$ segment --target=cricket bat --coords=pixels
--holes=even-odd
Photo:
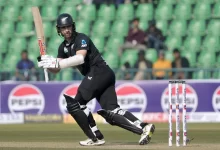
[[[46,50],[45,39],[42,20],[39,10],[39,8],[37,7],[32,7],[32,13],[34,21],[36,33],[37,35],[38,43],[41,57],[42,55],[46,55]],[[48,73],[47,69],[44,69],[45,81],[48,82],[49,80]]]

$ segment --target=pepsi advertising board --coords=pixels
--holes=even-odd
[[[65,93],[73,97],[75,96],[80,82],[51,82],[47,83],[41,82],[25,82],[27,83],[19,82],[8,83],[6,82],[0,82],[1,93],[0,94],[0,113],[17,113],[21,112],[25,114],[66,114],[66,102],[63,96],[64,92]],[[123,81],[117,81],[116,86],[116,93],[118,98],[118,102],[122,108],[130,111],[136,113],[166,113],[168,110],[168,81],[137,81],[133,82]],[[187,112],[220,112],[220,80],[191,80],[186,82],[186,96]],[[100,109],[100,106],[97,101],[94,99],[87,104],[89,108],[93,113]],[[179,88],[180,94],[180,110],[182,107],[182,87],[180,84]],[[175,91],[174,86],[172,87],[173,95],[172,99],[173,105],[175,102]]]
[[[45,107],[45,100],[44,95],[41,90],[37,87],[33,85],[29,84],[21,84],[13,88],[9,94],[8,99],[8,107],[10,112],[12,113],[16,112],[33,113],[38,114],[42,114],[43,111]]]

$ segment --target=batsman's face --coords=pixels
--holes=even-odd
[[[60,29],[61,34],[63,35],[65,39],[71,38],[72,34],[72,25],[68,26],[62,27]]]

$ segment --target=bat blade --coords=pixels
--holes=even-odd
[[[39,9],[38,7],[32,7],[32,13],[34,20],[35,28],[37,36],[39,49],[40,51],[40,55],[46,55],[46,47],[44,33],[42,20]],[[49,80],[47,69],[44,69],[45,79],[46,82],[50,81]]]
[[[32,12],[34,20],[35,27],[37,36],[39,49],[40,51],[40,55],[45,55],[46,53],[46,47],[44,33],[42,20],[38,7],[32,7]]]

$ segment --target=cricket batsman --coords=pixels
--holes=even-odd
[[[53,73],[58,73],[62,69],[76,66],[81,73],[84,77],[79,87],[75,99],[69,96],[64,94],[67,104],[67,109],[69,113],[75,120],[88,138],[87,140],[81,141],[78,143],[83,146],[101,145],[105,143],[104,136],[98,128],[89,109],[87,108],[86,104],[95,97],[102,108],[102,109],[97,112],[100,115],[111,125],[115,125],[137,134],[140,135],[139,145],[144,145],[149,143],[153,134],[155,130],[155,125],[148,123],[144,123],[137,119],[133,114],[126,110],[121,109],[117,102],[117,98],[115,90],[115,75],[113,71],[106,63],[90,38],[85,34],[76,32],[75,23],[70,15],[65,13],[59,15],[57,19],[57,24],[56,26],[58,35],[62,36],[64,40],[60,45],[58,49],[58,53],[57,58],[51,57],[53,56],[43,55],[38,61],[38,67],[49,69],[48,70]]]

